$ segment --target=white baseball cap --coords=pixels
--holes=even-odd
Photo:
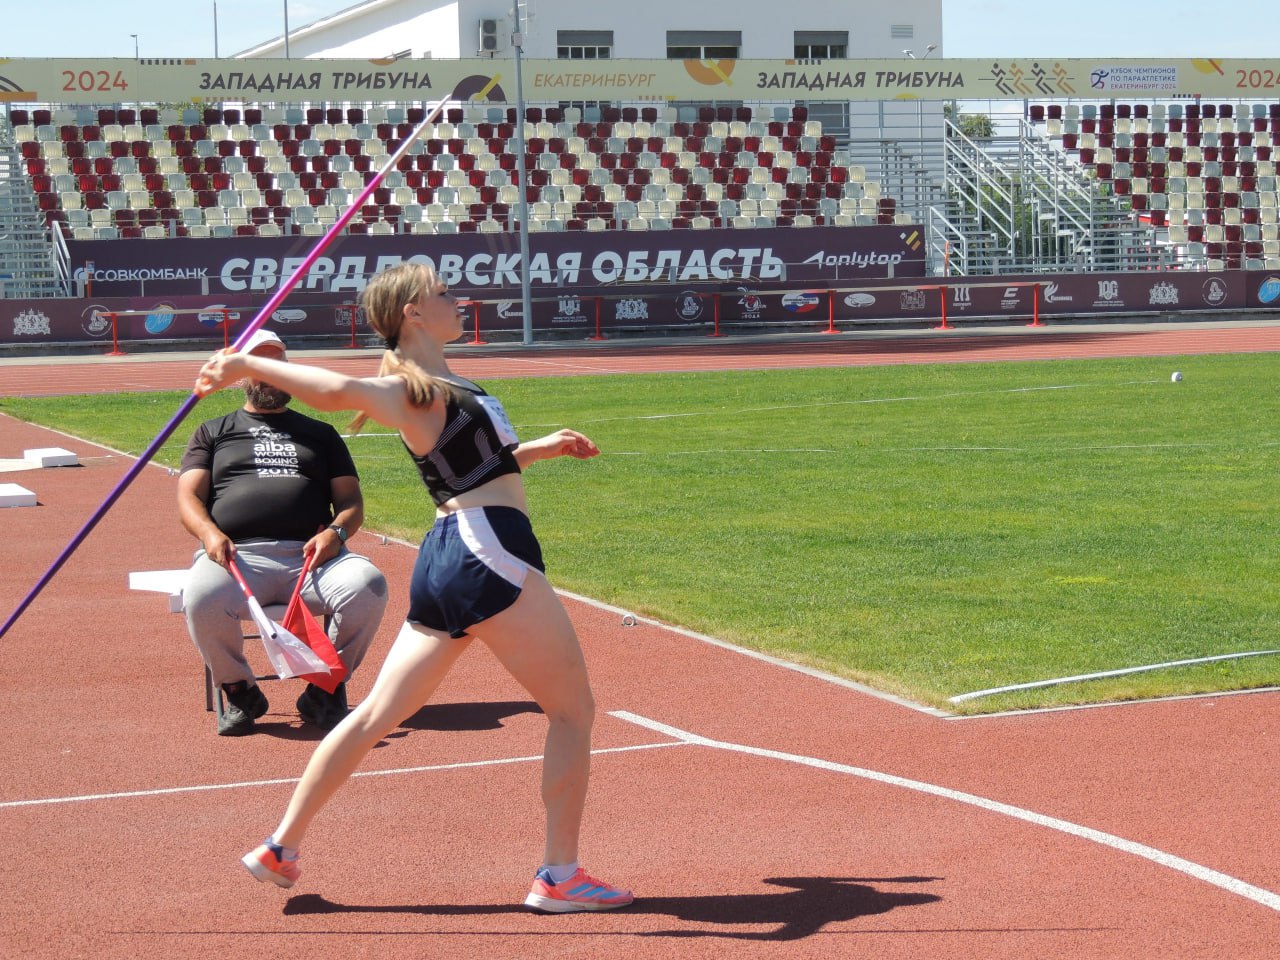
[[[248,340],[240,350],[244,353],[250,353],[261,346],[268,345],[278,347],[282,353],[286,351],[285,344],[275,332],[261,327]]]

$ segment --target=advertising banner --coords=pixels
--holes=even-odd
[[[1204,97],[1274,99],[1280,91],[1280,74],[1274,60],[1191,58],[1075,59],[1028,57],[1012,59],[865,60],[629,59],[597,61],[523,59],[524,96],[531,101],[696,102],[714,100],[759,101],[819,101],[1083,99]],[[500,104],[515,103],[514,64],[508,59],[252,60],[172,59],[10,59],[0,61],[0,102],[98,104],[176,102],[433,102],[447,96],[464,101]]]
[[[536,337],[585,338],[628,332],[708,333],[714,330],[878,326],[939,326],[945,308],[948,324],[1084,321],[1178,315],[1203,319],[1250,310],[1280,310],[1280,275],[1259,271],[1163,272],[977,277],[940,283],[933,278],[875,279],[793,286],[732,281],[712,284],[651,283],[542,290],[533,300],[530,325]],[[269,293],[238,293],[224,296],[176,296],[98,297],[58,300],[0,300],[0,345],[102,344],[104,354],[118,341],[129,351],[145,349],[147,343],[184,343],[215,348],[233,340],[268,300]],[[265,323],[293,344],[313,338],[367,346],[374,343],[354,293],[301,293],[287,298]],[[519,289],[489,288],[466,305],[463,342],[481,341],[491,334],[510,340],[522,333],[524,318]]]
[[[530,236],[530,284],[536,296],[548,296],[567,289],[590,295],[608,288],[681,285],[826,286],[866,279],[925,276],[925,251],[922,228],[910,225],[862,227],[824,227],[733,230],[626,231],[539,233]],[[75,278],[97,296],[270,295],[297,270],[316,241],[313,237],[259,238],[71,242],[67,244]],[[296,288],[299,295],[323,293],[355,298],[373,274],[408,259],[431,264],[457,293],[481,299],[498,299],[520,289],[520,253],[517,233],[452,235],[342,236],[323,252]]]

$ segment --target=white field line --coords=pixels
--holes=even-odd
[[[1275,686],[1220,692],[1174,695],[1130,700],[1056,706],[1032,709],[1012,710],[981,714],[960,715],[948,714],[943,718],[955,722],[990,720],[1004,718],[1023,718],[1041,714],[1118,708],[1190,700],[1221,699],[1263,694],[1280,693],[1280,688]]]
[[[853,776],[962,803],[1076,837],[1138,857],[1212,885],[1280,913],[1280,894],[1250,884],[1242,880],[1155,848],[1074,823],[1011,805],[929,783],[810,757],[707,738],[624,711],[611,711],[610,715],[689,744],[771,759]]]
[[[793,410],[807,410],[828,407],[865,405],[907,402],[938,401],[992,395],[1082,389],[1094,386],[1121,386],[1158,384],[1164,381],[1152,380],[1122,382],[1117,384],[1075,384],[1043,385],[980,391],[963,391],[930,395],[854,399],[742,408],[733,410],[733,414],[747,414]],[[725,410],[706,410],[666,414],[655,414],[600,418],[578,421],[586,424],[625,421],[657,420],[726,415]],[[562,425],[557,423],[530,423],[516,426],[538,428]]]
[[[96,794],[8,801],[0,802],[0,809],[4,809],[151,797],[226,790],[252,789],[264,787],[297,784],[300,777],[198,785]],[[361,778],[412,774],[523,763],[542,762],[543,756],[537,755],[486,760],[358,772],[352,774],[352,778]],[[591,750],[592,755],[598,755],[683,746],[683,743],[662,742],[649,744]]]
[[[1080,675],[1076,675],[1017,684],[975,691],[950,697],[948,702],[958,703],[991,695],[1119,676],[1138,673],[1220,661],[1280,654],[1280,650],[1265,650],[1234,653],[1123,668]]]
[[[916,703],[821,670],[781,659],[756,651],[741,647],[713,637],[637,615],[623,608],[557,588],[558,594],[589,606],[617,614],[626,626],[642,622],[668,632],[704,643],[793,672],[807,676],[928,715],[940,718],[950,718],[952,714]]]

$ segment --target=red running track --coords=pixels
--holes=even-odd
[[[1280,834],[1274,772],[1280,765],[1279,694],[1262,693],[969,720],[947,720],[644,621],[625,627],[620,613],[571,598],[566,602],[586,648],[599,704],[593,781],[582,855],[590,870],[635,887],[638,903],[612,915],[536,918],[517,909],[541,850],[537,763],[545,721],[482,649],[468,652],[435,700],[378,746],[317,822],[304,849],[304,880],[288,893],[252,882],[236,859],[271,829],[316,740],[293,712],[297,682],[268,682],[272,707],[255,737],[220,740],[201,704],[199,659],[161,596],[126,590],[129,570],[185,567],[193,547],[173,515],[174,477],[149,466],[5,638],[0,685],[0,850],[0,956],[41,958],[266,957],[638,957],[1090,958],[1273,958],[1280,935]],[[129,466],[122,456],[0,416],[0,457],[47,445],[73,449],[83,466],[2,475],[37,491],[40,506],[0,512],[0,610],[11,611]],[[361,532],[353,543],[386,570],[394,597],[405,597],[413,548]],[[351,681],[354,700],[365,694],[401,614],[394,600],[366,667]]]

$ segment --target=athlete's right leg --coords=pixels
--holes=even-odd
[[[283,819],[273,835],[275,843],[297,849],[311,821],[333,794],[351,774],[374,745],[415,712],[427,701],[469,643],[469,638],[455,639],[442,632],[405,622],[392,647],[368,696],[318,746],[290,800]]]

